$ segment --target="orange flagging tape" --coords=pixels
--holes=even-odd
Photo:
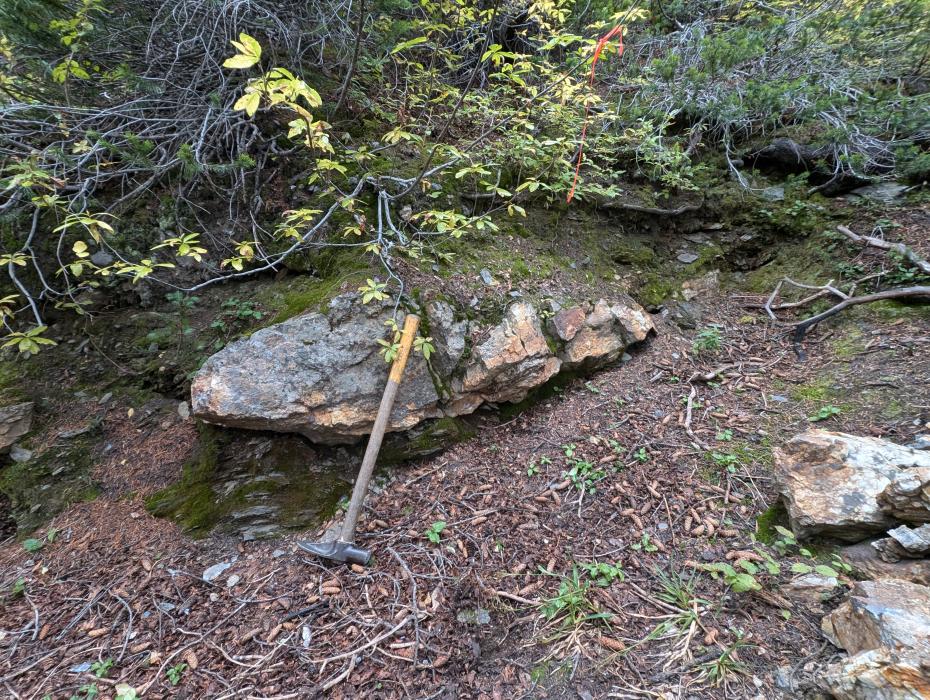
[[[589,77],[589,85],[593,86],[596,66],[601,54],[609,42],[614,38],[618,38],[618,56],[622,56],[624,51],[623,36],[623,25],[618,25],[599,39],[594,52]],[[585,115],[580,140],[577,161],[572,186],[567,197],[567,203],[571,202],[575,192],[583,159],[583,152],[586,136],[586,132],[589,120],[590,104],[586,102]]]

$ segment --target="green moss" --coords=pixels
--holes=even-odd
[[[411,459],[428,456],[461,441],[471,438],[475,431],[467,422],[459,418],[443,417],[416,428],[403,435],[394,433],[388,435],[379,456],[379,463],[383,465],[392,465]]]
[[[847,359],[851,358],[865,350],[865,345],[862,332],[856,328],[852,328],[831,343],[835,353],[838,358]]]
[[[791,398],[797,401],[820,402],[826,401],[833,393],[832,383],[828,377],[819,377],[808,383],[799,385],[793,388],[790,393]]]
[[[647,308],[653,308],[658,306],[668,299],[673,297],[680,289],[680,285],[667,276],[657,272],[649,272],[636,287],[631,289],[630,292],[634,299]]]
[[[864,314],[868,317],[886,322],[892,322],[900,319],[911,320],[930,320],[930,304],[924,303],[904,303],[896,301],[880,301],[860,306],[859,314]]]
[[[74,503],[95,499],[99,489],[90,476],[93,463],[93,442],[92,432],[67,440],[63,446],[56,445],[24,462],[14,462],[0,472],[0,491],[10,499],[12,514],[17,523],[19,535],[25,535],[34,530]]]
[[[654,249],[645,241],[629,237],[625,237],[614,245],[609,252],[610,257],[615,263],[638,266],[651,266],[656,260],[656,254]]]
[[[219,518],[210,481],[216,470],[219,450],[218,439],[215,429],[202,423],[196,455],[183,466],[181,480],[149,497],[145,502],[146,510],[158,517],[171,517],[187,532],[194,534],[206,534]]]
[[[363,283],[368,268],[364,270],[352,270],[340,275],[324,279],[320,279],[308,276],[301,276],[270,287],[260,292],[257,297],[263,307],[270,310],[263,325],[278,323],[308,311],[324,312],[330,301],[339,294],[344,283],[358,281],[359,284]]]
[[[358,461],[358,450],[341,452],[312,447],[297,436],[276,436],[257,448],[246,435],[203,425],[196,455],[183,467],[181,480],[146,499],[146,509],[154,515],[169,518],[176,522],[189,534],[196,537],[204,536],[213,531],[243,533],[257,517],[265,524],[270,522],[275,530],[304,528],[332,515],[339,501],[352,487],[337,467]],[[256,508],[263,513],[249,513]]]
[[[756,539],[764,544],[771,545],[781,537],[775,529],[775,526],[788,527],[788,518],[787,511],[782,501],[778,500],[756,518]]]

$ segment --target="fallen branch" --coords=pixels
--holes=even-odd
[[[930,302],[930,286],[915,286],[888,290],[856,297],[848,296],[829,309],[799,322],[794,325],[794,342],[799,343],[808,329],[822,321],[852,306],[885,300],[900,299],[925,299]]]
[[[672,216],[677,216],[688,212],[699,211],[704,205],[703,199],[700,203],[694,204],[686,204],[674,209],[667,209],[642,205],[621,202],[614,200],[609,200],[595,204],[598,208],[610,210],[615,209],[644,213],[653,215]]]
[[[893,243],[871,236],[862,236],[855,233],[842,224],[836,227],[838,231],[855,243],[865,246],[869,246],[881,249],[887,251],[892,251],[897,253],[904,257],[925,274],[930,275],[930,263],[915,252],[903,243]]]

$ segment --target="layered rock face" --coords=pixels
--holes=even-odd
[[[836,646],[846,650],[850,656],[821,670],[818,683],[831,697],[843,700],[911,700],[930,697],[930,586],[930,483],[930,452],[922,448],[920,439],[908,447],[880,439],[821,431],[812,431],[797,435],[776,452],[776,478],[788,511],[791,527],[799,537],[825,536],[855,542],[884,531],[888,535],[842,549],[843,556],[859,575],[874,578],[854,584],[846,601],[821,621],[824,635]]]
[[[371,431],[389,368],[378,352],[377,339],[385,337],[385,322],[392,318],[393,306],[362,305],[354,294],[335,297],[326,313],[308,313],[258,331],[250,337],[231,344],[207,360],[192,382],[192,414],[207,421],[231,427],[299,433],[320,444],[352,443]],[[623,299],[562,310],[553,320],[553,337],[547,337],[535,306],[522,300],[507,307],[501,323],[483,330],[457,318],[452,306],[437,300],[426,305],[425,322],[436,350],[428,364],[420,354],[412,355],[401,386],[388,431],[405,431],[427,420],[471,413],[484,403],[520,402],[564,368],[594,369],[617,359],[631,344],[643,341],[654,328],[649,315],[632,300]]]

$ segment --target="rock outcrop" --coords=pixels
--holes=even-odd
[[[458,392],[474,401],[505,402],[518,402],[524,399],[532,389],[545,383],[559,371],[561,363],[553,354],[542,331],[538,317],[532,305],[526,302],[517,302],[508,307],[502,322],[491,330],[487,338],[474,348]]]
[[[913,528],[903,525],[888,531],[888,537],[877,540],[873,543],[873,547],[878,550],[880,556],[888,562],[895,562],[904,559],[921,559],[930,556],[930,524],[925,524],[919,527]]]
[[[385,308],[345,307],[341,304],[332,306],[328,315],[313,312],[255,332],[251,337],[234,342],[207,360],[192,382],[192,408],[195,415],[207,421],[231,427],[299,433],[320,444],[350,442],[369,432],[379,405],[389,368],[379,355],[376,339],[383,337],[390,310]],[[417,354],[410,362],[391,417],[390,430],[408,429],[428,418],[442,416],[438,408],[439,397],[425,361]]]
[[[930,466],[930,454],[878,439],[817,430],[797,435],[776,451],[775,470],[779,489],[786,504],[792,529],[799,538],[823,535],[854,542],[897,525],[897,520],[880,505],[878,498],[893,481],[908,470]]]
[[[827,668],[820,683],[833,697],[852,700],[907,700],[930,697],[930,588],[901,580],[888,579],[855,583],[847,601],[823,620],[823,631],[829,640],[849,653],[851,657]]]
[[[899,472],[878,496],[878,502],[884,511],[894,517],[905,522],[916,523],[930,523],[930,467],[919,467]]]
[[[919,650],[901,653],[880,648],[862,652],[830,666],[821,674],[821,685],[834,700],[924,700],[930,697],[930,661],[926,651]]]
[[[589,312],[579,306],[559,311],[552,321],[555,336],[564,344],[559,354],[559,358],[566,369],[574,369],[586,366],[599,366],[613,361],[620,357],[627,347],[645,339],[654,327],[651,320],[644,310],[629,302],[612,304],[600,299]]]
[[[892,578],[908,581],[914,583],[930,586],[930,559],[903,559],[893,562],[889,562],[879,556],[879,552],[874,546],[876,540],[863,542],[841,548],[840,552],[845,561],[852,566],[855,573],[860,577],[869,579]]]
[[[894,579],[881,579],[857,582],[851,590],[848,599],[839,607],[823,620],[823,632],[832,643],[852,654],[881,647],[894,651],[906,650],[921,645],[930,645],[930,587]]]
[[[7,406],[0,407],[0,452],[4,452],[18,439],[24,435],[30,430],[33,413],[33,402],[26,402]]]
[[[393,315],[393,305],[362,305],[355,294],[336,296],[326,313],[308,313],[258,331],[248,338],[234,342],[207,360],[192,382],[191,406],[194,416],[223,426],[298,433],[320,444],[343,444],[357,441],[371,430],[389,369],[378,351],[377,340],[385,335],[385,324]],[[428,364],[419,353],[411,356],[388,429],[403,432],[431,419],[464,415],[487,403],[520,402],[564,368],[595,369],[619,358],[629,345],[643,341],[654,328],[649,315],[631,299],[609,302],[601,300],[590,306],[576,306],[559,312],[552,338],[546,335],[533,304],[521,300],[508,306],[500,323],[487,329],[471,327],[443,300],[426,304],[426,324],[436,349]]]

